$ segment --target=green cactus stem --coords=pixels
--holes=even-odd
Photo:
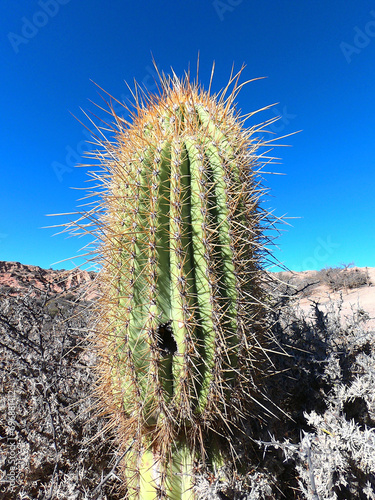
[[[135,107],[128,122],[111,110],[116,127],[114,140],[103,143],[99,138],[101,150],[94,153],[104,172],[95,176],[104,184],[97,220],[100,243],[99,253],[102,269],[98,277],[102,293],[98,306],[99,315],[97,344],[100,348],[100,382],[99,393],[104,411],[110,416],[120,446],[128,451],[124,459],[123,474],[129,498],[142,499],[164,498],[179,499],[194,498],[194,470],[199,462],[217,470],[222,465],[239,421],[247,415],[255,376],[256,352],[260,351],[265,333],[261,265],[264,251],[262,229],[269,216],[259,205],[263,190],[260,184],[258,170],[263,160],[257,152],[262,143],[254,135],[265,126],[245,128],[245,120],[236,112],[234,101],[240,88],[237,75],[224,91],[214,97],[188,78],[162,77],[160,96],[136,96]]]

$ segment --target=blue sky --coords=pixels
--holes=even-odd
[[[272,109],[255,116],[260,122],[278,114],[283,117],[270,130],[281,135],[303,130],[285,140],[292,147],[278,148],[274,153],[283,159],[276,169],[286,175],[265,177],[271,193],[264,204],[279,216],[298,217],[289,221],[293,226],[285,226],[277,242],[276,257],[292,270],[318,269],[353,262],[359,266],[375,266],[374,203],[375,172],[375,3],[364,0],[350,2],[318,0],[313,2],[236,0],[145,1],[97,0],[21,0],[1,2],[0,18],[2,77],[0,81],[1,130],[0,237],[0,259],[53,268],[70,268],[83,261],[78,258],[58,264],[52,264],[77,255],[87,240],[55,235],[56,230],[42,228],[53,223],[64,222],[64,218],[46,218],[45,214],[75,211],[82,192],[72,189],[86,187],[86,169],[73,167],[80,162],[88,138],[84,128],[70,113],[88,123],[80,109],[96,112],[93,102],[101,102],[92,80],[121,101],[130,95],[124,82],[138,81],[154,92],[152,54],[161,70],[169,72],[171,66],[179,76],[190,66],[194,75],[198,51],[200,55],[200,80],[207,88],[213,60],[216,65],[213,89],[216,93],[226,84],[233,64],[238,70],[244,62],[243,80],[267,77],[246,86],[238,96],[238,105],[244,114],[272,103],[279,103]]]

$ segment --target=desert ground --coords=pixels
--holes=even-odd
[[[324,270],[320,272],[314,271],[305,271],[296,273],[292,272],[288,273],[277,273],[278,276],[288,282],[293,283],[296,288],[297,293],[294,300],[307,317],[311,317],[315,303],[319,305],[322,311],[327,314],[332,314],[332,309],[339,310],[342,320],[351,319],[353,315],[361,311],[369,316],[365,326],[366,330],[375,330],[375,268],[367,267],[351,267],[346,270],[342,269],[338,275],[342,274],[349,273],[353,276],[353,283],[345,284],[345,277],[341,281],[340,286],[336,289],[330,285],[324,277]],[[313,284],[303,291],[297,292],[309,283]],[[363,279],[357,278],[358,283],[355,282],[357,274]]]
[[[267,421],[254,414],[244,422],[244,440],[239,440],[236,447],[243,473],[224,472],[217,478],[205,473],[197,476],[196,488],[200,499],[237,500],[256,499],[285,500],[314,500],[375,499],[375,268],[359,268],[347,267],[316,271],[272,273],[268,281],[269,319],[271,344],[266,356],[271,365],[263,378],[261,391],[272,403],[272,414]],[[105,419],[98,413],[93,392],[96,382],[94,369],[96,357],[87,340],[93,327],[92,308],[96,299],[95,273],[83,271],[54,271],[15,262],[0,262],[0,500],[55,500],[118,500],[124,497],[118,467],[121,460]]]

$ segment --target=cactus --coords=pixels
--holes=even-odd
[[[119,117],[111,107],[116,129],[113,141],[97,141],[103,147],[93,155],[100,161],[103,173],[95,175],[103,184],[97,224],[101,241],[99,251],[102,268],[98,278],[102,292],[98,304],[99,315],[96,344],[100,349],[100,383],[98,391],[104,412],[110,416],[117,440],[124,452],[123,476],[129,498],[150,499],[158,498],[185,499],[195,498],[193,476],[198,463],[202,463],[215,472],[229,459],[233,438],[252,401],[258,351],[262,349],[265,333],[261,264],[263,256],[263,226],[269,216],[259,204],[263,191],[258,172],[262,158],[257,152],[262,141],[253,137],[264,125],[245,129],[245,119],[236,112],[234,102],[240,88],[237,74],[219,95],[211,95],[186,75],[184,79],[162,76],[159,96],[135,94],[135,107],[128,122]]]

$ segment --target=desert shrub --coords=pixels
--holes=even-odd
[[[325,313],[317,302],[312,302],[312,315],[303,313],[297,303],[303,281],[294,276],[289,287],[289,294],[294,300],[288,300],[288,286],[281,290],[285,297],[275,294],[273,309],[268,318],[273,334],[269,344],[269,356],[273,365],[263,378],[264,405],[271,412],[267,420],[256,417],[248,420],[243,430],[250,439],[238,440],[232,451],[238,458],[238,475],[227,476],[224,469],[213,476],[201,475],[196,480],[201,500],[320,500],[375,499],[375,352],[374,333],[365,328],[370,316],[362,309],[354,310],[351,319],[342,319],[342,301],[333,302]],[[89,305],[79,300],[79,293],[73,301],[50,292],[34,297],[27,293],[13,297],[8,295],[7,290],[0,290],[0,435],[6,436],[11,400],[16,402],[15,430],[20,457],[19,468],[21,473],[14,492],[6,484],[3,498],[85,500],[122,498],[117,492],[120,481],[116,474],[120,458],[104,430],[106,422],[93,416],[91,410],[91,391],[96,381],[91,368],[93,361],[84,349],[91,321]],[[0,470],[10,471],[9,446],[5,436],[0,442]],[[47,312],[46,304],[54,304],[58,310],[53,318]],[[270,298],[282,283],[279,279],[270,289]],[[251,471],[242,475],[241,464]]]
[[[281,305],[285,305],[292,297],[309,297],[316,289],[320,284],[328,285],[331,291],[347,290],[370,285],[370,278],[367,270],[356,268],[350,268],[351,264],[334,267],[329,267],[310,273],[296,273],[291,271],[274,273],[273,280],[270,280],[274,288],[269,290],[270,294],[273,298],[277,297]]]
[[[279,441],[273,437],[267,442],[259,442],[266,449],[271,447],[282,450],[286,460],[295,464],[298,475],[299,488],[302,494],[301,498],[309,500],[335,500],[351,498],[375,499],[375,422],[374,418],[375,398],[375,358],[373,350],[369,356],[361,350],[353,359],[351,370],[358,373],[350,382],[344,383],[340,382],[346,377],[341,366],[343,360],[336,353],[329,356],[323,376],[333,387],[324,397],[326,408],[324,412],[311,411],[304,413],[305,420],[310,429],[310,433],[302,430],[300,439],[296,444],[287,440]]]
[[[310,276],[306,276],[290,271],[285,271],[283,272],[273,273],[270,280],[266,283],[266,287],[268,287],[268,291],[273,302],[277,301],[278,305],[285,306],[292,297],[309,297],[320,283],[318,277],[314,274]]]
[[[18,293],[18,291],[16,287],[11,287],[13,286],[4,285],[6,286],[3,286],[4,291],[9,295],[13,295]]]
[[[58,305],[56,301],[48,301],[45,307],[47,312],[51,318],[53,318],[59,313],[59,309]]]
[[[288,480],[289,487],[283,490],[287,498],[314,500],[375,499],[375,347],[373,339],[374,332],[368,331],[365,324],[369,318],[362,310],[353,312],[352,318],[344,321],[340,312],[343,299],[335,303],[331,302],[328,312],[323,313],[316,302],[312,304],[314,314],[307,318],[299,307],[289,305],[275,313],[274,333],[279,343],[285,349],[286,357],[275,361],[282,373],[276,377],[273,398],[293,418],[294,424],[290,425],[286,420],[270,431],[268,436],[257,441],[261,449],[274,459],[281,460],[279,453],[294,472],[298,484],[294,497],[291,493],[292,481]],[[283,488],[279,478],[278,486]],[[249,498],[267,498],[261,496]]]
[[[76,298],[74,294],[75,293],[69,292],[68,292],[64,295],[64,299],[68,301],[72,301],[73,300]]]
[[[111,472],[117,459],[110,440],[104,438],[103,431],[107,422],[93,415],[92,389],[95,384],[95,378],[91,368],[95,354],[85,350],[87,333],[90,327],[90,304],[82,301],[61,306],[62,298],[53,293],[41,290],[36,298],[34,290],[19,292],[17,297],[11,296],[0,286],[0,478],[2,482],[0,490],[0,500],[15,499],[46,500],[101,500],[121,498],[112,488],[119,482]],[[11,475],[12,467],[17,469],[15,482],[5,480]],[[11,446],[16,446],[17,452],[15,461]]]
[[[368,285],[370,284],[368,272],[357,268],[350,269],[349,266],[345,266],[339,267],[328,267],[321,270],[317,273],[317,278],[322,282],[330,287],[332,291],[337,291],[343,289],[350,289]]]
[[[246,476],[220,482],[202,478],[199,484],[203,499],[258,500],[339,500],[356,499],[373,500],[375,496],[375,348],[373,340],[373,333],[366,330],[367,315],[353,310],[352,318],[342,318],[342,299],[336,302],[332,301],[326,313],[316,301],[312,303],[313,315],[307,315],[293,302],[288,301],[281,308],[279,299],[270,319],[274,335],[274,346],[270,345],[270,357],[273,363],[273,369],[264,380],[264,392],[274,404],[269,406],[276,416],[263,423],[249,421],[247,431],[259,448],[245,451],[240,442],[235,451],[244,462],[254,464],[254,470]]]

